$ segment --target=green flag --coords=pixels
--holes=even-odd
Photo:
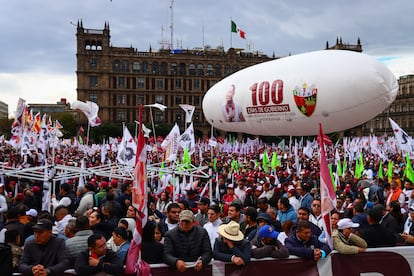
[[[338,177],[341,176],[342,176],[342,167],[341,162],[342,161],[338,160],[337,167],[337,173]]]
[[[188,147],[185,147],[183,157],[183,163],[186,168],[189,169],[191,168],[191,158],[188,151]]]
[[[159,178],[161,179],[164,173],[162,169],[164,169],[165,165],[164,166],[164,162],[161,162],[161,169],[159,173]]]
[[[394,162],[392,161],[388,161],[388,168],[387,173],[388,181],[391,181],[392,177],[393,171]]]
[[[267,154],[267,153],[266,149],[263,154],[263,161],[262,159],[263,168],[264,172],[267,172],[269,169],[269,158]]]
[[[271,164],[270,162],[271,168],[272,170],[276,170],[277,164],[277,153],[275,152],[272,153]]]
[[[408,152],[406,152],[406,166],[405,173],[408,179],[413,183],[414,183],[414,173],[409,156]]]
[[[378,179],[383,179],[383,164],[381,159],[378,171]]]
[[[346,159],[344,159],[342,171],[343,172],[342,175],[344,175],[347,170],[347,163]]]
[[[213,162],[213,168],[214,172],[217,172],[217,157],[214,157]]]
[[[332,164],[330,164],[328,165],[330,174],[332,181],[332,183],[335,193],[336,191],[335,178],[333,174],[332,168]]]

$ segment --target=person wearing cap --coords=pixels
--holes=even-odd
[[[243,216],[245,228],[243,232],[244,233],[244,237],[250,241],[254,238],[258,228],[257,219],[258,214],[256,209],[254,207],[248,206],[244,211],[244,216]]]
[[[208,234],[204,228],[194,224],[195,216],[191,210],[182,210],[179,215],[179,222],[178,227],[175,228],[166,232],[164,243],[164,251],[163,258],[165,263],[170,266],[175,268],[182,273],[193,266],[195,271],[199,271],[204,267],[208,265],[212,257],[212,251]]]
[[[278,258],[285,258],[289,257],[289,252],[286,246],[283,245],[278,239],[279,232],[274,230],[272,226],[268,225],[265,225],[261,227],[260,226],[257,237],[251,241],[252,248],[251,249],[251,257],[258,259],[267,257]]]
[[[34,230],[34,240],[26,241],[24,248],[19,264],[18,271],[24,275],[61,275],[69,266],[69,255],[68,255],[64,240],[56,237],[52,235],[52,222],[47,219],[41,219],[33,226]]]
[[[339,228],[334,230],[332,235],[333,241],[333,248],[341,254],[355,254],[365,252],[367,245],[366,241],[354,233],[354,228],[358,228],[360,224],[352,222],[352,220],[348,218],[345,218],[338,221],[337,226]]]
[[[227,224],[223,224],[219,226],[218,230],[219,236],[216,240],[214,246],[213,255],[215,260],[227,262],[231,262],[237,266],[243,266],[247,265],[250,261],[251,253],[251,246],[249,241],[245,239],[243,234],[240,230],[240,227],[238,223],[234,221],[232,221]]]
[[[285,240],[285,244],[289,251],[289,254],[308,259],[312,259],[316,261],[323,259],[329,254],[331,250],[329,246],[323,242],[319,241],[317,236],[312,235],[311,229],[310,222],[306,220],[300,220],[297,224],[296,228],[293,234]]]
[[[0,183],[0,229],[2,229],[4,225],[5,221],[5,214],[7,213],[8,207],[7,201],[6,197],[4,193],[5,188],[5,184],[4,183]]]
[[[199,201],[195,202],[197,203],[198,211],[195,217],[195,219],[202,228],[209,220],[208,219],[208,210],[210,203],[210,202],[209,198],[204,197],[199,200]]]
[[[376,204],[371,210],[370,208],[367,218],[368,222],[368,226],[364,229],[362,231],[360,236],[367,242],[368,248],[385,247],[390,247],[396,245],[396,235],[390,231],[380,224],[380,219],[381,221],[383,215],[381,207],[379,207]]]

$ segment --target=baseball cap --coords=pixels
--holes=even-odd
[[[194,213],[192,211],[188,210],[184,210],[180,212],[179,216],[179,220],[182,221],[187,221],[194,222]]]
[[[33,217],[37,217],[38,213],[35,209],[28,209],[30,210],[26,211],[26,215],[29,216]]]
[[[210,205],[210,199],[205,197],[204,197],[199,200],[195,202],[199,204]]]
[[[279,233],[280,232],[275,231],[272,226],[268,225],[263,225],[259,230],[258,234],[260,238],[271,238],[273,239],[278,237]]]
[[[265,212],[260,212],[257,217],[256,220],[258,220],[262,219],[266,221],[268,223],[270,223],[272,220],[269,214]]]
[[[342,230],[348,228],[358,228],[360,226],[359,223],[356,223],[352,222],[352,220],[348,218],[344,218],[344,219],[339,220],[337,224],[339,230]]]
[[[4,183],[0,183],[0,188],[5,186],[5,184]]]
[[[40,219],[42,220],[38,220],[38,221],[33,227],[33,229],[36,229],[41,231],[48,230],[52,230],[52,222],[50,220],[46,219]]]

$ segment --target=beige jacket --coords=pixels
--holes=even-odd
[[[342,254],[357,254],[358,252],[358,247],[367,248],[367,244],[365,240],[358,236],[352,233],[348,239],[342,234],[337,230],[335,229],[333,232],[333,246],[335,250]]]

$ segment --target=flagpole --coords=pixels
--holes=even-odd
[[[87,137],[86,144],[87,146],[89,144],[89,140],[90,128],[90,123],[88,119]]]
[[[232,30],[230,27],[230,48],[232,48]],[[232,22],[232,16],[231,18],[231,24]]]

